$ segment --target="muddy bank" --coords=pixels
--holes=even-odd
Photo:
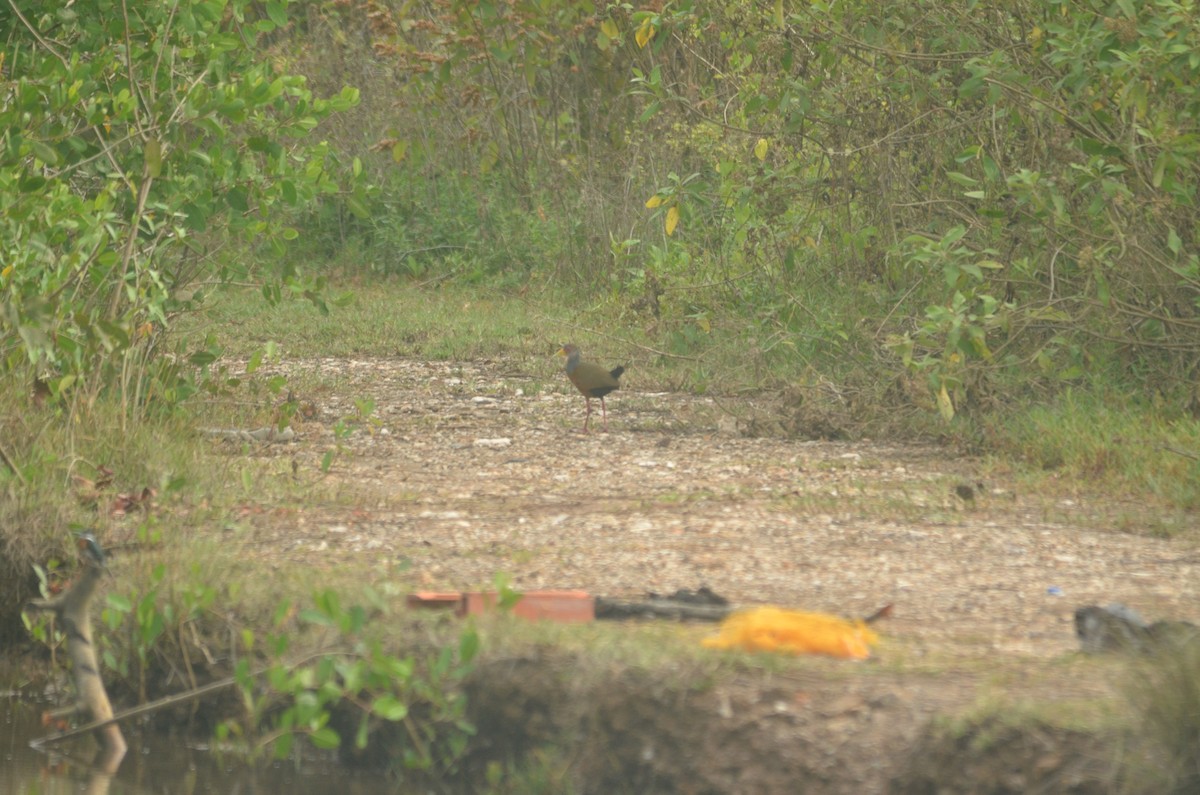
[[[809,793],[829,795],[956,793],[1116,793],[1118,772],[1112,764],[1112,738],[1053,726],[1037,719],[1008,724],[992,716],[950,725],[941,712],[962,698],[966,681],[940,682],[944,677],[882,674],[848,677],[841,673],[747,675],[723,682],[672,684],[640,671],[617,671],[581,691],[573,681],[570,660],[550,655],[488,662],[470,679],[470,711],[479,731],[467,769],[480,771],[488,760],[528,760],[536,748],[552,748],[569,766],[570,791],[581,793],[692,793],[709,795]]]

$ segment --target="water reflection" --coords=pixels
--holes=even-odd
[[[163,735],[147,735],[126,726],[125,732],[130,748],[117,774],[110,778],[90,771],[87,762],[97,747],[90,736],[64,744],[63,751],[71,756],[49,754],[29,748],[29,741],[46,733],[40,724],[40,707],[9,698],[0,698],[0,793],[7,795],[62,795],[84,793],[95,795],[217,795],[369,795],[398,792],[395,784],[378,775],[365,775],[346,770],[330,760],[307,760],[298,766],[291,762],[250,767],[230,758],[220,765],[212,754],[190,748]]]

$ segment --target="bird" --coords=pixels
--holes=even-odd
[[[76,545],[85,563],[100,570],[106,568],[106,555],[92,531],[75,532]]]
[[[584,396],[586,401],[587,410],[583,431],[587,433],[591,410],[590,401],[593,397],[601,400],[604,428],[607,432],[605,396],[611,392],[619,389],[619,379],[625,368],[621,366],[608,370],[597,364],[580,361],[580,351],[576,345],[568,343],[561,346],[557,354],[565,358],[565,371],[569,379]]]

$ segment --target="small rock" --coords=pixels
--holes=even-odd
[[[494,449],[498,449],[510,446],[512,441],[510,438],[502,437],[500,438],[483,438],[474,440],[473,446]]]

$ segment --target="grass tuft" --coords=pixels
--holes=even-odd
[[[1147,766],[1153,775],[1153,791],[1170,795],[1200,792],[1200,639],[1193,638],[1192,642],[1179,644],[1162,651],[1146,662],[1133,668],[1128,687],[1128,692],[1134,711],[1141,718],[1141,737],[1149,746],[1149,752],[1152,758]],[[1134,779],[1144,780],[1148,777],[1140,772]]]
[[[989,435],[989,452],[1022,462],[1030,469],[1076,480],[1087,485],[1119,493],[1150,495],[1182,511],[1200,508],[1200,421],[1143,401],[1127,399],[1101,390],[1090,393],[1071,392],[1049,405],[1026,406],[1006,414]]]

